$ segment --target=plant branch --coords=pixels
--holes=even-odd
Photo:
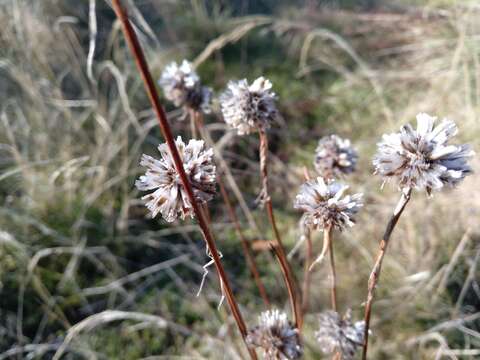
[[[311,279],[311,273],[309,269],[312,262],[312,254],[313,256],[312,245],[311,232],[308,228],[304,235],[306,238],[306,251],[304,269],[304,276],[302,290],[302,309],[303,313],[308,312],[309,302],[310,285]]]
[[[336,272],[335,267],[333,247],[332,236],[332,227],[330,224],[324,231],[324,243],[328,243],[329,259],[330,270],[331,280],[331,299],[332,309],[337,312],[337,304],[336,281]]]
[[[290,277],[289,271],[288,264],[282,256],[281,256],[279,247],[274,245],[270,241],[270,248],[274,253],[279,263],[286,285],[289,296],[290,303],[295,320],[295,327],[300,330],[302,325],[303,325],[303,321],[300,302],[298,300],[296,289],[295,289],[293,280]]]
[[[259,147],[260,169],[262,181],[262,189],[259,198],[260,203],[264,204],[266,208],[268,216],[275,238],[275,252],[282,266],[282,272],[286,281],[293,313],[295,314],[295,320],[297,328],[300,329],[303,323],[303,318],[301,304],[299,300],[299,295],[293,273],[289,264],[279,231],[276,224],[270,195],[268,187],[268,139],[267,135],[263,129],[259,128],[260,148]]]
[[[374,298],[374,293],[379,280],[382,264],[387,248],[391,235],[411,196],[412,188],[404,188],[400,199],[395,209],[393,214],[388,223],[382,240],[381,240],[378,254],[368,282],[368,292],[365,310],[365,327],[362,360],[367,360],[368,341],[369,329],[372,306]]]
[[[116,14],[122,25],[123,31],[130,49],[135,59],[136,64],[141,75],[149,98],[159,121],[161,131],[169,148],[175,166],[199,224],[208,247],[212,255],[213,259],[220,281],[223,285],[226,298],[241,334],[244,340],[247,334],[247,329],[237,304],[232,290],[219,256],[214,239],[212,235],[198,203],[197,202],[193,192],[192,187],[186,174],[164,111],[160,103],[159,97],[144,54],[137,37],[130,23],[125,9],[122,5],[120,0],[112,0],[112,4]],[[254,350],[248,348],[251,358],[256,360],[256,355]]]
[[[243,252],[249,269],[252,274],[257,287],[262,298],[266,306],[270,308],[270,302],[265,288],[262,281],[254,258],[251,252],[249,244],[244,234],[238,218],[232,205],[225,187],[221,174],[218,174],[217,180],[223,200],[226,206],[228,215],[235,228],[240,240]],[[203,115],[198,112],[193,112],[191,115],[203,139],[209,143],[209,146],[214,146],[213,142],[209,135],[208,135],[204,126]]]

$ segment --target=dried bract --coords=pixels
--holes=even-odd
[[[303,349],[300,342],[299,331],[288,320],[286,314],[276,309],[263,312],[259,317],[259,325],[249,331],[246,339],[248,346],[261,347],[264,351],[265,360],[290,359],[299,359],[303,353]]]
[[[294,208],[298,209],[303,211],[302,223],[306,226],[312,229],[325,229],[330,226],[336,227],[337,229],[342,230],[348,226],[350,227],[354,225],[354,221],[353,217],[363,205],[362,198],[364,194],[344,195],[348,187],[336,181],[332,180],[325,181],[322,177],[318,177],[316,180],[308,181],[301,186],[299,194],[295,197]]]
[[[225,122],[237,130],[239,135],[248,134],[259,129],[265,130],[269,128],[271,124],[278,116],[278,112],[276,108],[275,101],[276,96],[271,90],[272,86],[271,82],[262,76],[254,81],[250,86],[246,79],[238,81],[230,81],[225,92],[221,95],[220,100],[221,109]]]
[[[154,191],[141,198],[147,201],[146,205],[154,218],[159,212],[166,221],[171,222],[179,218],[184,219],[187,215],[194,216],[192,207],[175,166],[167,144],[162,144],[157,147],[162,157],[158,160],[143,153],[140,165],[147,168],[146,174],[139,177],[135,184],[140,191]],[[195,198],[201,203],[211,200],[216,190],[216,169],[213,159],[213,149],[204,149],[204,142],[200,140],[190,140],[187,146],[179,136],[175,142],[184,167],[185,172],[192,186]]]
[[[402,127],[398,133],[387,134],[383,135],[383,141],[378,144],[378,150],[373,161],[375,172],[381,175],[386,180],[392,177],[397,178],[400,188],[415,188],[419,190],[425,190],[429,194],[434,190],[438,190],[446,186],[452,187],[459,183],[465,176],[471,173],[471,169],[467,162],[468,158],[474,154],[469,145],[447,145],[448,140],[457,133],[457,127],[454,122],[444,119],[438,126],[434,127],[435,118],[421,112],[417,117],[417,127],[416,131],[409,123]]]

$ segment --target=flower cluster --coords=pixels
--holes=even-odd
[[[373,162],[376,172],[386,179],[397,176],[400,188],[415,188],[419,190],[425,190],[429,194],[434,190],[438,190],[446,186],[454,186],[459,182],[472,171],[466,160],[474,154],[469,145],[447,145],[449,139],[457,134],[457,127],[454,122],[444,119],[438,126],[434,127],[436,118],[421,112],[417,117],[417,127],[415,131],[409,123],[402,127],[399,133],[387,134],[383,136],[383,141],[378,144],[378,150]]]
[[[346,139],[343,139],[336,135],[330,135],[319,140],[318,147],[316,148],[315,155],[314,165],[318,173],[325,178],[338,177],[341,175],[353,172],[355,169],[358,157],[357,153],[351,146],[350,140]]]
[[[248,134],[259,129],[268,129],[273,121],[278,117],[278,112],[276,108],[275,101],[276,96],[271,90],[272,86],[271,82],[262,76],[254,81],[250,86],[246,79],[238,81],[230,81],[226,91],[221,95],[220,100],[221,109],[225,122],[237,130],[239,135]]]
[[[265,360],[269,360],[286,359],[291,360],[300,358],[304,352],[301,344],[298,330],[288,321],[286,314],[276,309],[262,312],[259,318],[259,325],[249,331],[246,341],[250,346],[261,347],[264,351]]]
[[[166,144],[157,146],[162,158],[158,160],[143,153],[140,165],[147,168],[146,174],[139,177],[135,184],[140,191],[154,191],[141,198],[147,201],[146,205],[154,218],[159,212],[166,221],[172,222],[178,218],[184,219],[187,215],[194,216],[192,207],[174,164],[173,159]],[[178,136],[176,143],[186,174],[192,186],[195,198],[201,203],[211,200],[216,190],[216,168],[213,161],[213,149],[204,149],[204,142],[200,140],[190,140],[187,146]]]
[[[320,176],[316,180],[308,181],[301,186],[299,194],[295,197],[294,208],[298,209],[303,211],[302,223],[310,229],[324,229],[330,226],[336,227],[337,229],[342,230],[347,226],[351,227],[354,223],[353,217],[363,205],[362,200],[363,194],[344,195],[348,187],[334,180],[325,180]]]
[[[352,324],[351,317],[351,311],[347,311],[346,315],[342,318],[336,311],[325,311],[319,315],[319,330],[315,332],[315,336],[321,348],[322,352],[329,354],[336,352],[340,352],[342,360],[353,360],[357,349],[362,346],[364,337],[365,323],[364,321],[359,321]]]
[[[165,69],[162,74],[159,83],[163,90],[166,98],[174,103],[175,106],[183,106],[194,110],[201,111],[208,114],[211,110],[212,89],[201,85],[199,77],[189,62],[184,59],[180,66],[175,62],[170,63]]]

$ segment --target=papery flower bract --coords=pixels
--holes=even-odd
[[[166,98],[174,103],[175,106],[184,106],[191,109],[208,113],[211,111],[211,106],[212,90],[209,88],[201,85],[199,76],[197,74],[194,70],[190,62],[184,60],[179,67],[175,61],[167,65],[160,78],[159,83],[162,88]]]
[[[249,346],[261,347],[264,351],[265,360],[289,359],[287,360],[298,359],[303,355],[303,349],[300,341],[299,332],[288,320],[286,314],[276,309],[262,312],[259,318],[259,325],[249,331],[246,340]]]
[[[146,205],[154,218],[159,212],[166,221],[171,222],[179,218],[184,219],[187,215],[194,216],[192,207],[175,166],[167,144],[163,143],[157,147],[162,157],[158,160],[143,153],[140,165],[147,168],[146,174],[139,177],[135,184],[140,191],[154,190],[141,198],[147,201]],[[195,198],[201,203],[211,200],[216,190],[216,167],[213,161],[213,149],[204,149],[204,142],[200,140],[190,140],[187,146],[179,136],[175,142],[184,167],[185,172],[193,189]]]
[[[363,343],[365,327],[365,321],[351,322],[351,311],[349,310],[343,318],[335,311],[330,310],[324,312],[319,315],[319,330],[315,332],[315,336],[320,346],[321,351],[328,354],[339,352],[342,360],[353,360],[357,349],[361,347]]]
[[[320,175],[326,178],[333,176],[337,177],[343,174],[354,172],[358,157],[357,153],[351,146],[350,140],[346,139],[343,139],[336,135],[324,136],[319,142],[315,152],[314,166]]]
[[[308,181],[301,186],[300,191],[295,199],[294,208],[298,209],[303,211],[302,222],[304,225],[312,229],[324,229],[330,226],[336,227],[337,229],[342,230],[347,226],[353,226],[354,222],[353,217],[363,205],[362,198],[364,194],[344,195],[348,187],[336,181],[332,180],[325,181],[321,176],[314,180]]]
[[[220,96],[220,101],[221,109],[225,122],[237,130],[239,135],[248,134],[259,129],[265,130],[269,128],[271,124],[278,116],[278,112],[275,103],[276,96],[271,90],[272,86],[271,82],[263,77],[259,77],[250,86],[246,79],[238,81],[230,81],[227,86],[227,90]]]
[[[474,154],[469,145],[447,145],[448,140],[457,133],[457,127],[454,122],[444,119],[438,126],[434,127],[435,118],[421,112],[417,117],[417,127],[416,131],[409,123],[402,127],[398,133],[387,134],[383,135],[383,140],[378,145],[378,149],[373,161],[375,172],[381,175],[385,180],[392,177],[397,177],[400,188],[415,188],[419,190],[426,190],[429,195],[432,190],[438,190],[446,186],[454,186],[459,182],[472,171],[466,160]]]

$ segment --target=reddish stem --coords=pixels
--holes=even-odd
[[[333,247],[332,236],[332,226],[328,226],[324,231],[325,240],[328,244],[329,258],[331,281],[331,299],[332,309],[337,312],[337,304],[336,281],[336,272],[335,267]]]
[[[268,139],[267,135],[263,129],[259,128],[260,147],[259,151],[260,163],[260,169],[262,180],[262,189],[259,198],[260,202],[263,203],[266,208],[269,220],[276,240],[275,245],[275,252],[282,266],[282,271],[287,287],[293,312],[295,316],[296,328],[301,329],[303,322],[302,306],[299,300],[299,295],[293,273],[289,264],[279,231],[276,224],[272,203],[268,187],[268,167],[267,163],[268,153]]]
[[[262,281],[254,258],[251,252],[249,244],[245,237],[238,218],[232,205],[221,176],[218,174],[217,179],[222,197],[226,206],[229,217],[234,226],[239,237],[246,261],[250,271],[252,274],[257,287],[265,305],[270,308],[270,302],[265,288]],[[209,138],[206,134],[204,126],[203,117],[201,113],[194,111],[191,115],[200,132],[201,136],[208,142]],[[210,146],[215,145],[211,143]]]
[[[294,286],[294,283],[290,276],[288,263],[286,263],[285,259],[281,256],[279,247],[274,245],[270,242],[270,247],[276,256],[280,266],[285,282],[289,296],[290,303],[295,319],[295,327],[300,330],[303,324],[302,314],[301,309],[301,305],[296,295],[296,290]]]
[[[411,196],[411,188],[406,188],[402,190],[402,195],[395,209],[393,214],[388,223],[382,240],[381,240],[378,254],[373,268],[370,275],[368,283],[368,292],[365,310],[365,315],[364,322],[365,320],[364,342],[363,347],[362,360],[367,360],[368,343],[369,331],[371,314],[375,290],[379,280],[383,261],[391,235]]]
[[[236,230],[240,239],[242,247],[246,260],[248,266],[256,284],[260,294],[266,306],[270,308],[270,302],[266,290],[262,281],[253,256],[251,253],[249,245],[244,235],[238,219],[228,197],[228,195],[225,189],[223,182],[219,178],[218,184],[230,218],[233,223]]]
[[[311,280],[311,273],[309,269],[311,265],[312,261],[312,257],[313,253],[312,248],[311,231],[306,229],[307,233],[305,234],[306,238],[306,254],[304,270],[304,277],[302,291],[302,309],[304,313],[308,311],[309,303],[310,284]]]
[[[215,242],[198,203],[195,197],[190,183],[185,171],[169,125],[164,111],[161,105],[157,91],[142,49],[140,45],[137,37],[130,23],[125,9],[119,0],[112,0],[112,4],[116,14],[122,25],[123,31],[144,83],[149,98],[159,121],[160,128],[163,136],[169,148],[175,166],[199,224],[208,247],[212,255],[219,278],[223,285],[226,298],[241,334],[244,340],[247,334],[247,328],[241,314],[218,253]],[[256,352],[252,349],[248,348],[251,358],[256,359]]]

